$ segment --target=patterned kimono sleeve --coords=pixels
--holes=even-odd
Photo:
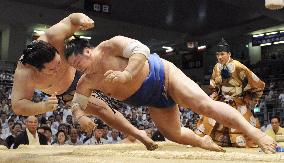
[[[241,66],[245,73],[245,77],[246,76],[248,81],[248,85],[245,87],[244,91],[245,91],[249,92],[252,96],[252,99],[254,99],[258,101],[260,98],[262,96],[265,85],[265,83],[261,80],[250,70],[246,67],[246,66],[242,65]]]
[[[218,73],[219,75],[218,70],[218,68],[216,64],[215,66],[212,73],[210,80],[209,91],[210,89],[211,93],[215,93],[214,92],[218,94],[220,86],[221,81],[218,81],[222,78],[219,79],[220,74],[219,76]]]

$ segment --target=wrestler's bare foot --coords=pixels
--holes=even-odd
[[[142,140],[139,140],[146,146],[147,150],[152,151],[157,149],[158,148],[158,144],[154,142],[151,138],[148,137],[146,132],[144,130],[140,130],[142,136],[143,136]]]
[[[205,136],[201,138],[203,139],[200,147],[201,148],[212,151],[222,152],[226,152],[223,148],[219,146],[215,143],[214,142],[210,136],[206,135]]]
[[[270,137],[264,133],[259,130],[256,134],[258,135],[256,135],[257,139],[256,142],[262,150],[264,153],[268,154],[275,153],[276,151],[276,147],[277,143]]]

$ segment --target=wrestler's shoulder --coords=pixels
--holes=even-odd
[[[33,74],[34,76],[34,72],[31,68],[27,67],[20,63],[18,63],[17,68],[16,68],[14,76],[16,77],[27,78],[32,76]]]
[[[105,56],[109,56],[109,52],[110,54],[113,50],[114,44],[112,44],[112,42],[108,40],[101,42],[97,47],[96,45],[95,50],[98,52],[100,52],[100,55]]]

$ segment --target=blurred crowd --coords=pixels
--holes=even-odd
[[[109,127],[102,121],[93,116],[89,117],[99,126],[90,133],[83,132],[79,124],[75,121],[73,119],[71,111],[67,105],[65,105],[63,101],[59,99],[59,105],[55,111],[39,115],[36,116],[36,121],[31,125],[36,125],[36,129],[37,133],[40,133],[45,136],[48,145],[63,145],[67,144],[72,145],[88,145],[111,144],[127,142],[134,138]],[[29,118],[25,116],[15,115],[11,108],[11,87],[1,89],[4,98],[1,99],[0,112],[1,119],[0,120],[0,136],[9,148],[16,148],[14,140],[15,141],[16,137],[26,130],[32,128],[29,124]],[[97,96],[109,104],[108,105],[122,113],[130,123],[140,130],[144,130],[147,135],[155,141],[165,141],[164,136],[158,131],[149,115],[147,107],[134,108],[131,106],[105,96],[98,92]],[[181,125],[189,128],[194,129],[199,116],[190,110],[191,109],[180,108]],[[35,102],[39,102],[48,98],[45,94],[39,91],[35,90],[33,100]]]

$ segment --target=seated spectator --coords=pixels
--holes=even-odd
[[[12,127],[14,124],[14,120],[13,119],[9,119],[8,122],[8,127],[3,130],[3,139],[5,139],[12,134]]]
[[[47,140],[45,136],[39,133],[37,133],[38,120],[37,119],[35,116],[29,116],[26,120],[26,130],[25,130],[20,134],[16,137],[15,138],[15,143],[13,147],[14,149],[18,148],[18,146],[22,144],[29,145],[47,145]]]
[[[108,126],[104,124],[104,122],[102,122],[103,124],[103,134],[102,138],[106,140],[108,140],[109,137],[111,137],[111,131],[110,131]]]
[[[44,128],[42,127],[38,127],[37,132],[41,134],[44,134]]]
[[[83,142],[79,140],[78,132],[77,129],[73,128],[71,128],[70,137],[70,138],[66,143],[66,144],[73,145],[82,145],[83,143]]]
[[[68,129],[66,125],[67,124],[61,123],[60,123],[58,127],[58,130],[63,130],[65,133],[66,135],[68,133]]]
[[[106,144],[108,143],[107,140],[102,137],[103,136],[104,128],[103,124],[98,124],[97,128],[95,129],[94,134],[92,137],[93,138],[91,138],[84,143],[85,144],[89,145],[92,144],[97,145]]]
[[[2,128],[4,129],[8,128],[8,124],[7,113],[3,111],[0,111],[1,116],[1,120],[0,118],[2,124]]]
[[[12,130],[12,134],[6,138],[7,147],[9,148],[13,148],[13,146],[15,142],[15,137],[17,137],[20,133],[21,135],[22,129],[22,125],[19,123],[14,123],[11,129],[12,129],[11,132]]]
[[[67,137],[66,133],[62,130],[58,130],[58,132],[56,134],[56,142],[55,142],[51,145],[65,145],[66,143],[65,142],[67,141]]]
[[[47,126],[50,127],[51,127],[51,121],[47,120],[46,123]]]
[[[66,123],[69,125],[73,125],[72,116],[73,115],[67,115],[66,119]]]
[[[48,126],[42,126],[42,127],[44,130],[44,134],[47,139],[47,144],[50,145],[52,144],[53,140],[51,128]]]
[[[10,114],[10,110],[8,104],[7,105],[7,100],[5,99],[3,100],[2,101],[2,109],[5,113]]]
[[[86,133],[85,137],[84,137],[82,142],[84,143],[82,144],[89,144],[90,143],[90,139],[93,137],[94,131],[93,131],[89,133]]]
[[[276,140],[276,135],[284,135],[284,129],[280,127],[280,118],[277,116],[273,116],[271,119],[271,124],[272,128],[267,130],[266,133],[267,135],[271,137],[275,140]]]
[[[108,143],[111,144],[117,144],[120,140],[121,142],[121,137],[120,139],[118,130],[114,129],[112,129],[111,133],[111,137],[108,138]]]
[[[76,122],[74,122],[74,128],[78,129],[77,130],[78,136],[80,140],[84,143],[86,140],[85,141],[86,135],[84,135],[84,132],[83,132],[81,127],[80,124],[79,124]],[[92,137],[92,133],[90,133],[91,136],[89,137]]]
[[[55,121],[59,123],[60,125],[62,122],[62,117],[60,113],[55,116]]]
[[[268,123],[268,121],[264,121],[264,124],[261,128],[261,129],[262,132],[266,132],[267,130],[272,128],[271,124]]]

